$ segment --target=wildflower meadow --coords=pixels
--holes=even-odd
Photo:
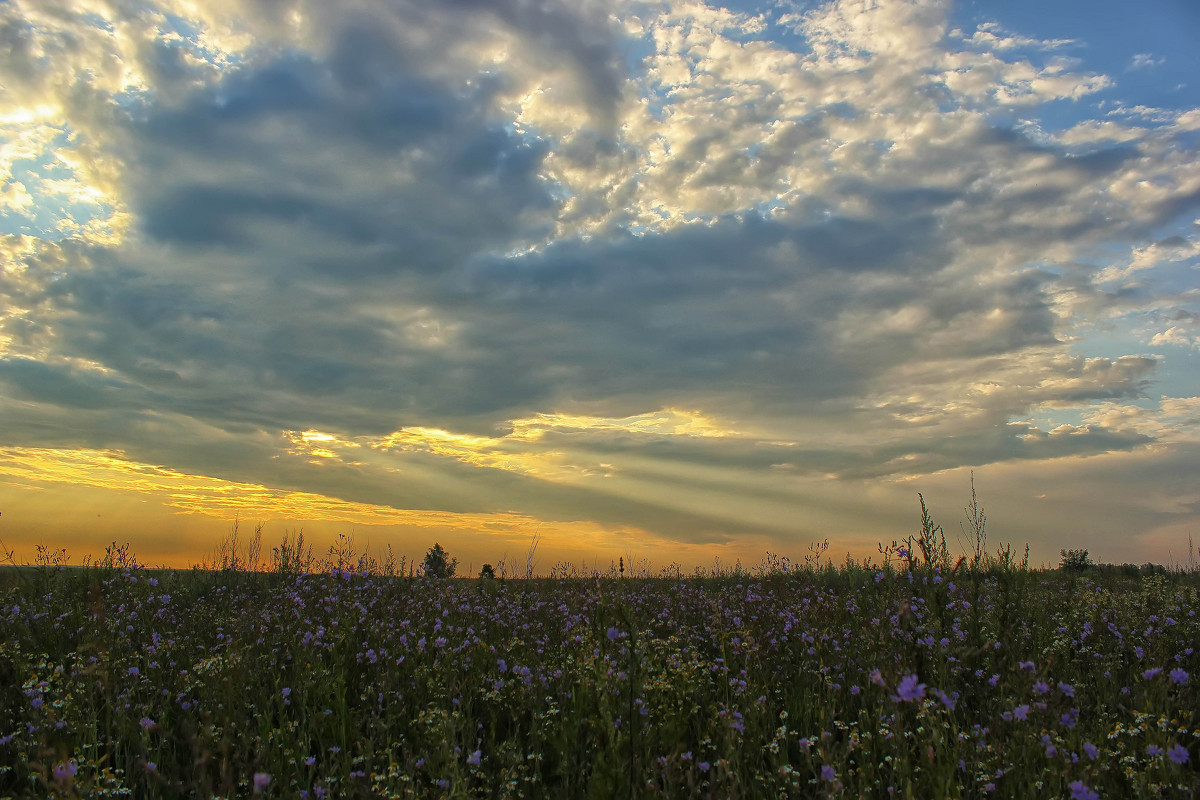
[[[285,538],[268,570],[234,557],[211,569],[173,570],[144,568],[127,547],[112,546],[100,561],[69,567],[63,553],[43,551],[38,565],[0,571],[0,797],[268,798],[595,798],[652,797],[1091,798],[1192,797],[1200,794],[1200,623],[1197,573],[1032,569],[1008,549],[951,560],[927,518],[922,538],[882,548],[879,560],[833,565],[817,554],[800,565],[774,556],[752,569],[581,572],[561,564],[550,577],[439,577],[364,558],[315,563]]]

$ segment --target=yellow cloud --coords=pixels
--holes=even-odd
[[[302,432],[290,431],[285,431],[283,436],[293,445],[289,452],[294,455],[305,455],[323,459],[336,459],[340,457],[335,450],[341,448],[356,448],[361,447],[358,443],[326,433],[314,430],[307,430]]]
[[[364,445],[377,452],[417,452],[449,458],[481,468],[498,469],[556,481],[611,475],[616,469],[610,464],[595,462],[592,455],[564,448],[542,449],[541,441],[550,433],[618,433],[661,436],[702,437],[710,438],[736,436],[738,432],[696,411],[667,408],[657,411],[620,418],[554,413],[540,413],[534,416],[510,421],[511,433],[494,437],[457,433],[439,428],[416,426],[407,427],[382,437],[358,437],[348,439],[314,430],[285,432],[284,436],[292,445],[289,453],[323,460],[343,459],[342,451]]]
[[[274,489],[261,485],[228,481],[208,476],[187,474],[163,467],[129,461],[121,452],[83,449],[69,450],[6,447],[0,449],[0,475],[12,482],[36,486],[43,483],[64,484],[149,495],[184,513],[205,515],[223,519],[234,517],[264,518],[432,528],[445,527],[520,534],[538,521],[533,518],[516,513],[479,514],[401,509],[386,506],[353,502],[317,494]]]
[[[507,438],[522,440],[538,440],[551,430],[598,431],[609,431],[657,435],[703,437],[725,437],[738,436],[738,432],[698,412],[671,408],[665,408],[658,411],[620,418],[613,418],[551,413],[512,421],[513,432]]]
[[[381,450],[397,450],[413,452],[423,452],[451,458],[480,467],[499,469],[533,475],[544,475],[561,466],[560,456],[556,453],[513,452],[505,449],[506,437],[481,437],[454,433],[440,429],[415,426],[397,431],[370,443],[371,447]]]

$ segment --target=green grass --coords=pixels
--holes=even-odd
[[[392,576],[326,564],[321,572],[222,570],[145,570],[126,549],[112,548],[103,562],[68,568],[61,557],[0,575],[0,797],[50,797],[949,797],[1191,797],[1199,791],[1199,578],[1194,574],[1138,575],[1033,571],[1014,559],[989,557],[953,570],[942,556],[932,565],[890,553],[883,568],[851,563],[836,569],[818,558],[799,568],[773,557],[759,570],[667,578],[597,576],[485,581]]]

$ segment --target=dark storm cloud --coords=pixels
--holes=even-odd
[[[4,384],[6,396],[37,403],[49,403],[67,408],[91,409],[123,406],[129,399],[122,382],[91,374],[81,373],[68,367],[51,365],[29,359],[19,358],[2,358],[0,362],[0,383]]]
[[[300,229],[333,247],[375,246],[373,258],[351,253],[343,260],[298,259],[297,268],[334,271],[339,279],[405,269],[442,270],[479,248],[502,247],[523,230],[522,217],[530,211],[544,214],[552,209],[550,194],[537,174],[549,147],[543,142],[517,134],[492,118],[487,94],[439,84],[413,72],[398,54],[365,50],[373,82],[345,66],[331,68],[302,56],[243,66],[215,85],[196,91],[182,104],[129,121],[130,198],[146,233],[158,240],[179,245],[207,245],[241,249],[263,245],[268,229]],[[363,43],[353,41],[345,46],[359,54]],[[356,27],[345,34],[353,39],[361,36]]]
[[[562,244],[519,259],[490,260],[477,269],[472,287],[480,313],[473,328],[475,346],[498,345],[530,365],[561,366],[566,376],[562,390],[592,397],[638,394],[644,403],[690,403],[722,396],[722,408],[750,395],[759,407],[855,396],[887,370],[907,360],[992,355],[1056,343],[1054,316],[1044,295],[1046,274],[1031,272],[984,289],[942,272],[947,258],[933,219],[833,219],[817,225],[767,221],[752,215],[746,220],[729,219],[710,225],[612,243]],[[837,338],[835,327],[839,314],[858,312],[867,323],[912,303],[926,312],[927,323],[907,332],[851,329],[849,338]],[[997,308],[1006,312],[1002,324],[972,326]],[[543,336],[510,325],[517,318]],[[960,326],[962,334],[938,336]]]
[[[370,230],[358,224],[358,219],[332,207],[321,207],[307,198],[284,194],[262,194],[222,188],[196,186],[166,192],[142,214],[144,230],[153,237],[185,245],[245,245],[256,222],[275,222],[286,225],[314,226],[350,238],[366,238]]]
[[[493,15],[514,29],[522,32],[527,43],[545,52],[550,61],[568,63],[584,91],[585,103],[604,124],[611,125],[614,121],[617,103],[622,93],[627,72],[624,63],[624,46],[617,41],[610,6],[602,2],[559,2],[555,0],[447,0],[446,7],[472,14]]]

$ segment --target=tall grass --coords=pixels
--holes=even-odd
[[[1007,546],[988,552],[983,524],[970,529],[977,545],[954,565],[925,503],[920,535],[881,548],[882,563],[830,562],[823,542],[799,565],[772,554],[752,570],[718,565],[686,577],[678,567],[598,573],[556,564],[553,578],[532,578],[533,545],[521,579],[439,580],[422,576],[411,565],[362,557],[345,538],[319,564],[299,534],[285,536],[262,573],[235,540],[205,570],[148,570],[127,549],[113,545],[97,562],[71,569],[63,551],[41,551],[38,565],[9,571],[0,606],[0,796],[9,797],[965,797],[1192,797],[1200,790],[1199,579],[1195,573],[1140,575],[1035,571]]]

